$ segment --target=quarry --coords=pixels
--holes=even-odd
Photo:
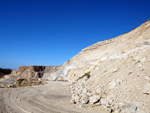
[[[70,113],[150,113],[150,46],[150,19],[131,31],[114,38],[96,43],[84,49],[76,55],[62,65],[58,66],[20,66],[17,70],[13,70],[11,73],[0,78],[0,108],[1,106],[0,112],[3,113]]]

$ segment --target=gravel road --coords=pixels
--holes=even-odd
[[[58,82],[48,81],[48,83],[44,85],[22,87],[16,88],[0,88],[0,113],[106,113],[108,112],[104,111],[99,107],[93,107],[95,108],[89,107],[87,104],[85,107],[79,108],[79,105],[73,105],[69,103],[71,96],[71,95],[68,91],[69,83],[67,82]]]

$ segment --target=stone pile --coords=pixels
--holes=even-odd
[[[89,83],[86,77],[85,77],[81,80],[80,80],[70,83],[69,88],[69,89],[72,94],[72,96],[70,102],[71,104],[75,104],[79,105],[79,108],[85,105],[86,104],[90,104],[92,107],[97,106],[101,106],[106,110],[111,113],[113,112],[114,113],[146,113],[145,111],[141,110],[142,105],[143,104],[137,101],[133,101],[132,104],[126,104],[120,103],[115,100],[115,98],[111,98],[111,96],[107,94],[103,88],[104,87],[99,87],[93,86]],[[148,94],[150,93],[148,91],[150,90],[149,85],[149,84],[146,84],[145,93]],[[115,96],[115,94],[111,94],[114,96]]]
[[[94,86],[93,88],[86,80],[80,80],[76,82],[72,82],[70,85],[70,89],[69,89],[72,94],[72,97],[70,101],[71,104],[90,104],[92,106],[101,106],[99,105],[105,106],[105,107],[108,111],[112,111],[114,107],[114,100],[110,99],[107,98],[107,95],[102,88],[97,88],[96,90]]]
[[[88,47],[84,49],[71,59],[68,63],[69,65],[75,64],[77,67],[69,70],[67,76],[70,80],[75,81],[70,84],[70,91],[72,94],[72,98],[70,103],[77,104],[81,106],[85,104],[89,104],[92,106],[103,106],[107,110],[111,112],[134,113],[150,113],[150,67],[150,19],[135,29],[129,32],[112,39],[99,42]],[[88,80],[86,77],[82,78],[86,72],[90,72],[90,77]]]
[[[144,51],[142,55],[137,54],[142,52],[142,50],[139,50],[135,53],[131,54],[127,57],[124,58],[120,60],[114,60],[110,63],[105,63],[108,64],[105,68],[109,67],[109,68],[105,73],[105,71],[99,76],[90,75],[90,77],[84,76],[85,74],[70,84],[70,92],[72,93],[72,97],[70,101],[70,103],[79,105],[81,106],[85,104],[89,104],[92,106],[104,106],[102,107],[110,112],[120,113],[118,112],[125,113],[146,113],[150,111],[148,104],[150,101],[149,94],[150,96],[150,78],[149,74],[150,72],[149,67],[150,63],[149,52],[149,48],[148,51]],[[110,64],[114,64],[114,66],[110,66]],[[119,65],[117,66],[117,68],[115,64]],[[91,74],[93,74],[92,71]],[[123,66],[122,64],[123,61]]]

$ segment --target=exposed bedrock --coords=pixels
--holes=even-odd
[[[71,68],[68,72],[67,76],[72,82],[70,85],[70,91],[72,94],[72,98],[70,102],[76,104],[90,104],[93,106],[104,106],[105,109],[111,112],[134,113],[149,113],[150,111],[149,104],[150,106],[150,46],[150,19],[135,29],[129,32],[112,39],[99,42],[88,47],[84,49],[71,59],[68,63],[68,65],[75,65],[77,68]]]
[[[150,101],[150,19],[138,27],[129,32],[112,39],[102,41],[92,45],[84,49],[75,56],[71,58],[71,59],[60,66],[22,66],[17,69],[12,71],[11,76],[23,77],[28,78],[41,78],[44,80],[59,80],[66,81],[66,80],[70,81],[70,89],[69,89],[72,94],[72,98],[70,103],[75,104],[89,104],[92,106],[103,106],[107,110],[111,112],[114,111],[115,113],[119,112],[126,113],[150,113],[150,107],[149,109]]]
[[[27,78],[31,78],[36,79],[41,78],[46,79],[48,75],[49,77],[51,74],[52,73],[58,70],[59,70],[59,66],[19,66],[17,70],[13,70],[11,74],[13,76],[15,76]]]

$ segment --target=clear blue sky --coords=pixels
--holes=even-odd
[[[44,66],[53,65],[60,65],[74,56],[84,48],[102,40],[109,39],[117,36],[129,31],[138,26],[149,19],[150,19],[150,0],[0,0],[0,68],[8,68],[15,69],[19,66],[32,65],[46,65]]]

